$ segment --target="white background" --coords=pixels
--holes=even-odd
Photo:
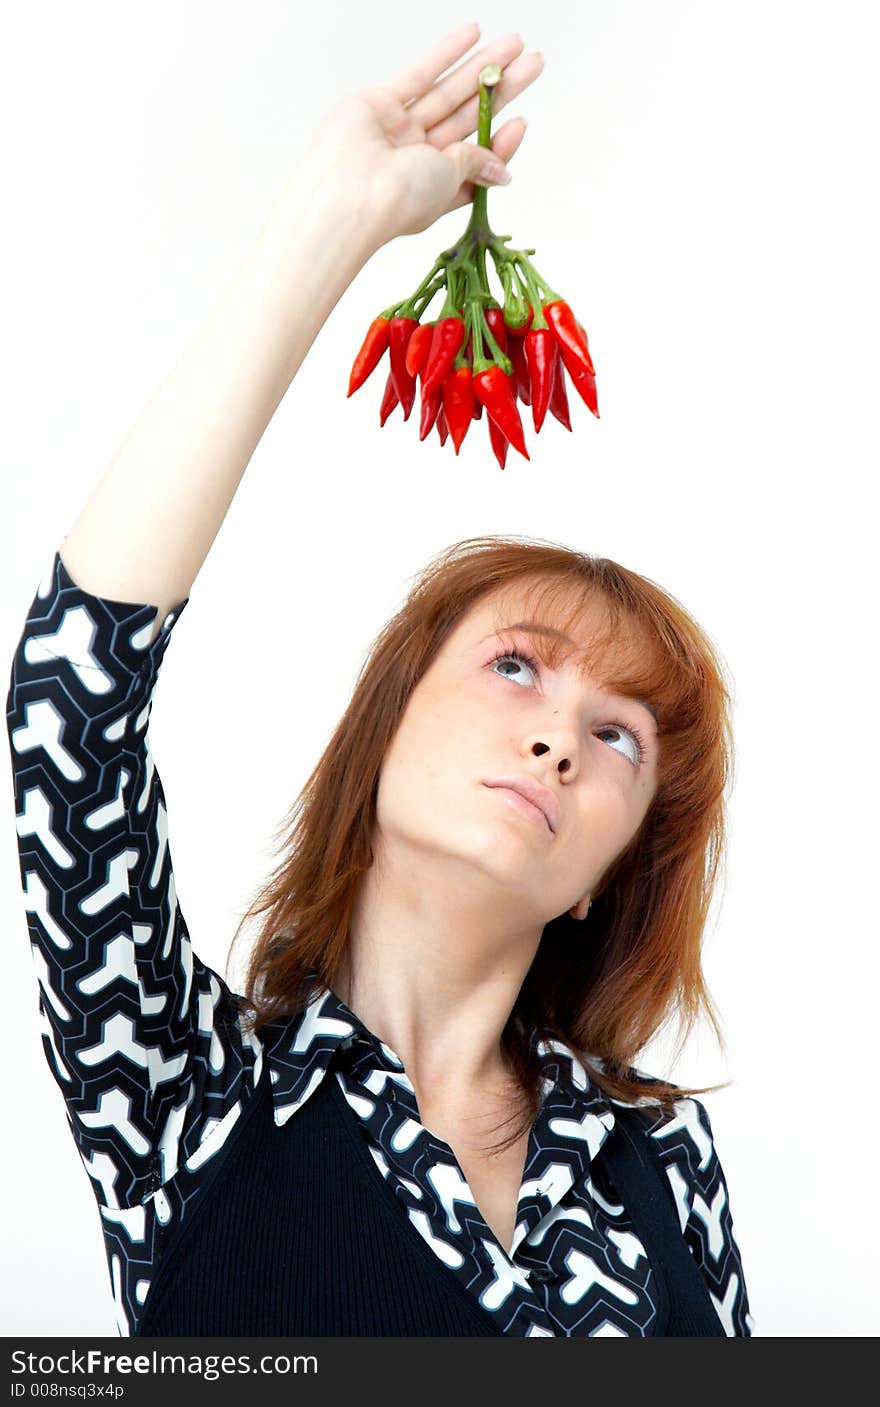
[[[392,74],[451,29],[477,18],[483,43],[514,29],[547,59],[542,78],[501,115],[530,119],[509,188],[489,194],[490,219],[572,303],[589,336],[599,375],[600,423],[570,390],[574,434],[549,417],[538,438],[524,413],[531,464],[512,451],[502,476],[479,423],[457,457],[397,414],[379,431],[380,372],[347,402],[350,363],[374,314],[412,288],[467,221],[467,208],[376,253],[333,311],[263,438],[168,649],[150,726],[168,803],[178,896],[199,956],[221,972],[238,917],[273,861],[270,837],[336,725],[368,644],[429,558],[455,540],[488,532],[535,535],[617,560],[665,586],[703,623],[735,678],[738,757],[727,880],[707,935],[704,967],[728,1034],[725,1056],[704,1031],[672,1071],[657,1044],[638,1063],[686,1083],[734,1082],[705,1100],[729,1184],[757,1336],[876,1335],[875,1076],[877,707],[873,686],[878,344],[875,67],[870,4],[767,0],[490,3],[477,7],[154,0],[149,6],[43,1],[7,14],[0,91],[7,213],[3,222],[3,489],[0,645],[9,659],[39,578],[123,436],[238,266],[317,122],[344,92]],[[6,1335],[116,1334],[99,1214],[41,1046],[9,791],[0,815],[0,898],[4,939],[2,1319]]]

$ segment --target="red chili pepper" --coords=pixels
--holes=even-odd
[[[391,374],[397,395],[404,411],[404,421],[408,420],[415,398],[415,379],[407,370],[405,363],[406,352],[409,341],[418,324],[414,318],[409,317],[393,316],[390,323],[390,354]]]
[[[512,383],[499,364],[494,364],[473,376],[474,392],[485,407],[490,417],[494,419],[507,438],[525,458],[529,459]]]
[[[459,353],[465,340],[465,325],[462,319],[456,316],[451,316],[439,320],[435,325],[429,355],[422,374],[422,388],[423,394],[441,386],[446,375]]]
[[[502,352],[508,353],[508,330],[505,324],[503,310],[499,307],[490,306],[485,309],[484,316],[487,324]]]
[[[508,355],[509,351],[508,329],[505,322],[503,310],[499,307],[490,306],[485,309],[484,316],[487,324],[502,352]],[[475,400],[475,418],[480,418],[482,414],[482,404]],[[517,386],[515,378],[512,384],[515,399]],[[530,313],[529,322],[531,319],[531,308]]]
[[[473,341],[472,334],[469,334],[465,351],[468,366],[473,370]],[[481,403],[474,396],[472,410],[472,418],[477,420],[482,418],[483,408]]]
[[[578,353],[573,351],[563,343],[560,347],[560,356],[578,393],[594,415],[599,419],[596,378],[584,366]],[[556,374],[561,374],[561,367]]]
[[[407,346],[405,358],[405,367],[410,376],[415,378],[422,372],[430,350],[434,324],[430,323],[418,324],[411,336]]]
[[[441,443],[441,446],[445,445],[449,433],[443,409],[441,404],[435,423]]]
[[[546,415],[552,391],[554,378],[557,373],[557,343],[551,330],[531,328],[525,335],[524,350],[529,376],[534,426],[536,434],[540,431]]]
[[[512,329],[507,328],[502,308],[487,307],[484,314],[485,319],[501,350],[510,357],[514,367],[513,378],[507,378],[515,399],[518,382],[516,351],[522,356],[522,338]],[[501,469],[505,468],[509,442],[507,437],[491,415],[487,415],[487,423],[491,446]],[[529,304],[529,317],[521,330],[522,334],[532,321],[532,311]]]
[[[456,457],[471,424],[474,399],[473,378],[472,367],[465,365],[448,371],[443,383],[443,406],[445,417],[454,445]]]
[[[487,421],[491,445],[502,471],[505,467],[509,442],[503,432],[491,416],[487,416]]]
[[[392,411],[398,405],[399,399],[393,384],[391,374],[389,373],[386,383],[384,394],[380,407],[380,427],[383,427]]]
[[[523,346],[524,334],[508,329],[509,342],[507,352],[513,364],[514,370],[514,382],[517,394],[524,404],[529,405],[531,400],[528,369]]]
[[[559,365],[557,360],[557,364],[549,406],[550,413],[568,430],[572,431],[563,367]]]
[[[567,346],[573,357],[577,358],[583,367],[591,376],[595,376],[595,368],[591,358],[585,333],[575,317],[572,308],[563,300],[556,300],[543,305],[543,313],[561,347]]]
[[[371,323],[363,343],[354,361],[351,371],[347,398],[362,386],[379,362],[389,346],[390,328],[390,320],[379,314]]]
[[[442,386],[426,394],[422,387],[419,439],[424,441],[435,423],[442,408],[443,400]]]
[[[485,309],[484,314],[485,320],[501,351],[506,354],[510,354],[509,334],[516,341],[515,336],[505,323],[503,310],[499,307],[491,306]],[[512,386],[515,400],[517,391],[517,382],[515,374]],[[475,413],[478,419],[482,412],[482,405],[476,401],[479,411]],[[488,417],[491,437],[491,417]],[[500,433],[497,426],[496,433]]]

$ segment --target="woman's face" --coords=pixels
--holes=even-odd
[[[658,742],[653,714],[645,704],[601,691],[593,679],[577,670],[577,648],[590,640],[590,621],[583,618],[573,634],[574,644],[552,670],[542,662],[534,635],[513,625],[526,618],[528,608],[524,591],[509,587],[472,607],[447,636],[411,696],[382,766],[377,799],[377,822],[384,844],[404,843],[413,853],[454,858],[456,881],[467,876],[469,865],[502,889],[505,901],[515,897],[523,922],[542,924],[569,910],[583,918],[588,897],[612,862],[626,849],[648,811],[657,787]],[[499,777],[527,776],[549,790],[558,805],[557,830],[516,804],[507,790],[485,784]],[[494,660],[510,646],[535,660],[535,668],[517,659]]]

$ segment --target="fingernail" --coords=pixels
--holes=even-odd
[[[482,174],[484,179],[497,183],[506,184],[510,182],[512,178],[509,169],[502,163],[493,161],[488,163],[484,166]]]

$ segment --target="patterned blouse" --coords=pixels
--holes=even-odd
[[[243,1026],[235,993],[195,954],[176,894],[165,799],[147,733],[153,693],[170,635],[190,597],[167,614],[155,641],[149,639],[159,608],[92,595],[74,583],[57,550],[30,606],[12,664],[7,706],[22,890],[39,987],[39,1020],[45,1057],[63,1096],[68,1122],[98,1203],[118,1333],[130,1336],[139,1322],[169,1229],[187,1217],[212,1165],[269,1061],[276,1125],[292,1119],[326,1077],[337,1079],[381,1177],[430,1249],[508,1335],[517,1336],[645,1336],[657,1315],[654,1272],[597,1154],[614,1126],[616,1103],[599,1089],[577,1052],[536,1030],[533,1038],[543,1069],[543,1100],[529,1137],[511,1252],[507,1255],[482,1216],[450,1146],[421,1124],[413,1086],[400,1059],[330,990],[322,987],[304,1012],[254,1035]],[[680,1098],[671,1114],[646,1095],[639,1103],[657,1110],[649,1129],[669,1179],[684,1236],[727,1336],[750,1336],[754,1330],[726,1186],[706,1109],[696,1098]],[[332,1055],[341,1045],[349,1054],[328,1076]]]

